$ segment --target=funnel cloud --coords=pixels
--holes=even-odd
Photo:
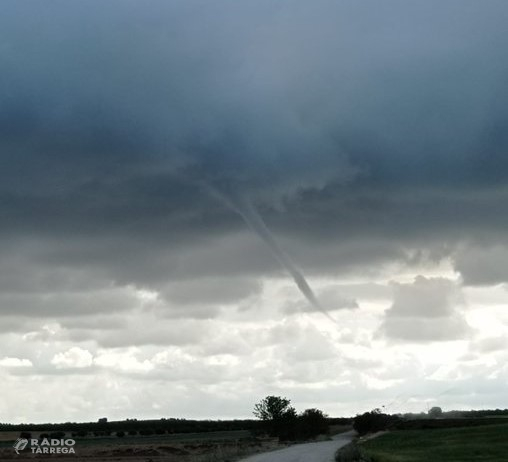
[[[287,271],[294,281],[299,290],[307,300],[315,309],[323,314],[333,322],[337,322],[321,304],[303,274],[297,267],[288,254],[280,247],[275,238],[258,212],[246,197],[237,194],[224,200],[243,218],[247,225],[258,235],[271,251],[273,255]],[[356,301],[344,301],[340,302],[342,306],[345,304],[352,309],[357,307]],[[220,197],[224,197],[221,193]]]

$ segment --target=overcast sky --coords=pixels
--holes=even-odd
[[[385,405],[388,411],[425,411],[436,404],[444,408],[507,408],[508,362],[508,5],[507,0],[335,1],[47,1],[3,1],[0,23],[0,421],[27,422],[166,417],[211,418],[250,417],[254,404],[268,394],[287,396],[298,410],[316,406],[334,416],[351,415]]]

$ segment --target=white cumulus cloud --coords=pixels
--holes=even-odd
[[[12,367],[16,368],[19,367],[32,367],[33,365],[31,361],[27,359],[22,359],[14,357],[4,357],[4,358],[0,360],[0,366],[3,367]]]
[[[77,347],[71,347],[70,349],[64,352],[59,353],[55,354],[51,362],[55,366],[60,369],[65,368],[83,368],[90,367],[93,363],[93,356],[88,350]]]

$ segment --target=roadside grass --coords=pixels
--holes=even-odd
[[[376,462],[471,462],[475,461],[496,462],[506,462],[508,458],[508,424],[495,425],[461,428],[395,431],[385,434],[360,444],[361,449]]]

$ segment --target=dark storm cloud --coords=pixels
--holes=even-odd
[[[0,296],[0,303],[2,313],[29,316],[71,316],[85,313],[89,314],[98,313],[106,311],[108,312],[127,311],[133,309],[136,305],[136,300],[127,291],[120,289],[115,290],[107,290],[95,292],[75,292],[69,293],[61,292],[53,293],[23,294],[9,294]]]
[[[148,327],[140,329],[140,320],[136,318],[136,322],[122,328],[109,331],[100,328],[86,329],[73,329],[68,331],[67,339],[73,342],[81,342],[92,339],[99,345],[103,347],[110,348],[127,347],[133,345],[139,346],[154,345],[180,345],[199,344],[206,336],[206,332],[207,325],[197,323],[193,321],[181,323],[177,325],[174,323],[163,323],[159,321],[158,325],[151,325]]]
[[[252,199],[295,260],[314,271],[372,267],[387,259],[419,259],[419,249],[431,260],[450,254],[454,241],[484,236],[497,241],[507,227],[504,184],[508,178],[506,122],[508,118],[508,61],[505,48],[508,7],[504,1],[394,2],[322,2],[317,5],[304,2],[151,2],[150,6],[131,1],[70,3],[56,2],[5,2],[0,24],[0,214],[3,255],[14,255],[2,268],[11,274],[8,286],[36,285],[42,289],[60,279],[31,274],[35,263],[45,272],[83,269],[82,282],[92,284],[93,274],[106,281],[163,287],[167,279],[215,275],[264,273],[280,270],[276,262],[247,235],[243,222],[209,191],[240,191]]]
[[[208,304],[230,304],[254,294],[258,294],[261,290],[261,284],[257,281],[250,279],[242,279],[240,278],[230,279],[203,278],[196,283],[195,281],[183,281],[178,284],[167,287],[160,292],[162,296],[172,302],[179,305]],[[199,289],[195,290],[197,284]]]
[[[496,245],[489,244],[484,242],[476,247],[463,248],[458,251],[455,258],[456,266],[463,276],[466,284],[473,285],[491,285],[507,283],[508,279],[508,246]]]

